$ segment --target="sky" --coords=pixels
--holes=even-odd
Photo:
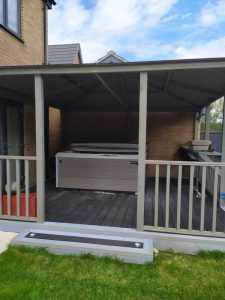
[[[80,43],[84,63],[94,62],[111,50],[123,57],[128,61],[143,61],[173,59],[221,57],[225,57],[225,0],[114,0],[56,0],[57,4],[49,13],[49,44]]]

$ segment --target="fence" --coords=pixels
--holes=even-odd
[[[212,131],[211,133],[210,131],[209,138],[212,142],[212,144],[215,149],[215,151],[220,152],[222,151],[222,132],[220,131]],[[205,132],[201,132],[201,139],[205,139]]]

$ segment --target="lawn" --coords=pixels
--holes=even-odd
[[[203,252],[196,256],[191,256],[182,254],[168,253],[160,253],[152,264],[141,265],[125,264],[121,262],[107,258],[97,258],[87,255],[78,257],[74,256],[58,256],[48,253],[42,249],[32,249],[21,247],[12,247],[0,256],[0,299],[10,299],[17,300],[36,299],[40,300],[51,299],[96,299],[100,300],[115,299],[201,299],[225,299],[225,254],[217,252]]]

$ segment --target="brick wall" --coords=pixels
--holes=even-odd
[[[71,142],[116,142],[129,142],[129,138],[127,135],[128,118],[128,114],[120,113],[85,113],[67,112],[63,112],[63,141],[64,149],[68,149]]]
[[[127,114],[129,113],[86,113],[64,112],[63,115],[63,134],[64,149],[68,149],[71,142],[107,142],[138,143],[138,113]],[[149,159],[166,160],[181,160],[185,158],[180,150],[180,146],[192,139],[193,139],[194,129],[194,113],[187,113],[181,112],[177,113],[169,112],[164,113],[148,113],[147,137],[147,141],[150,147]],[[149,168],[148,175],[153,175],[154,171]],[[160,175],[164,176],[166,171],[162,169]],[[176,176],[176,169],[172,170],[172,175]]]
[[[0,27],[0,66],[24,65],[28,65],[43,64],[44,62],[44,2],[40,0],[21,0],[21,37],[22,41],[19,40],[12,35],[4,29]]]

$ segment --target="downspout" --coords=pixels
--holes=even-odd
[[[222,167],[221,170],[221,181],[219,205],[224,207],[225,205],[225,167]],[[223,111],[223,120],[222,137],[222,151],[221,162],[224,163],[225,163],[225,98],[224,96]]]
[[[44,21],[44,60],[43,64],[46,65],[47,65],[48,61],[47,49],[48,47],[48,31],[47,27],[48,25],[47,18],[47,14],[48,10],[46,5],[44,2],[44,6],[43,9],[44,15],[43,19]]]

